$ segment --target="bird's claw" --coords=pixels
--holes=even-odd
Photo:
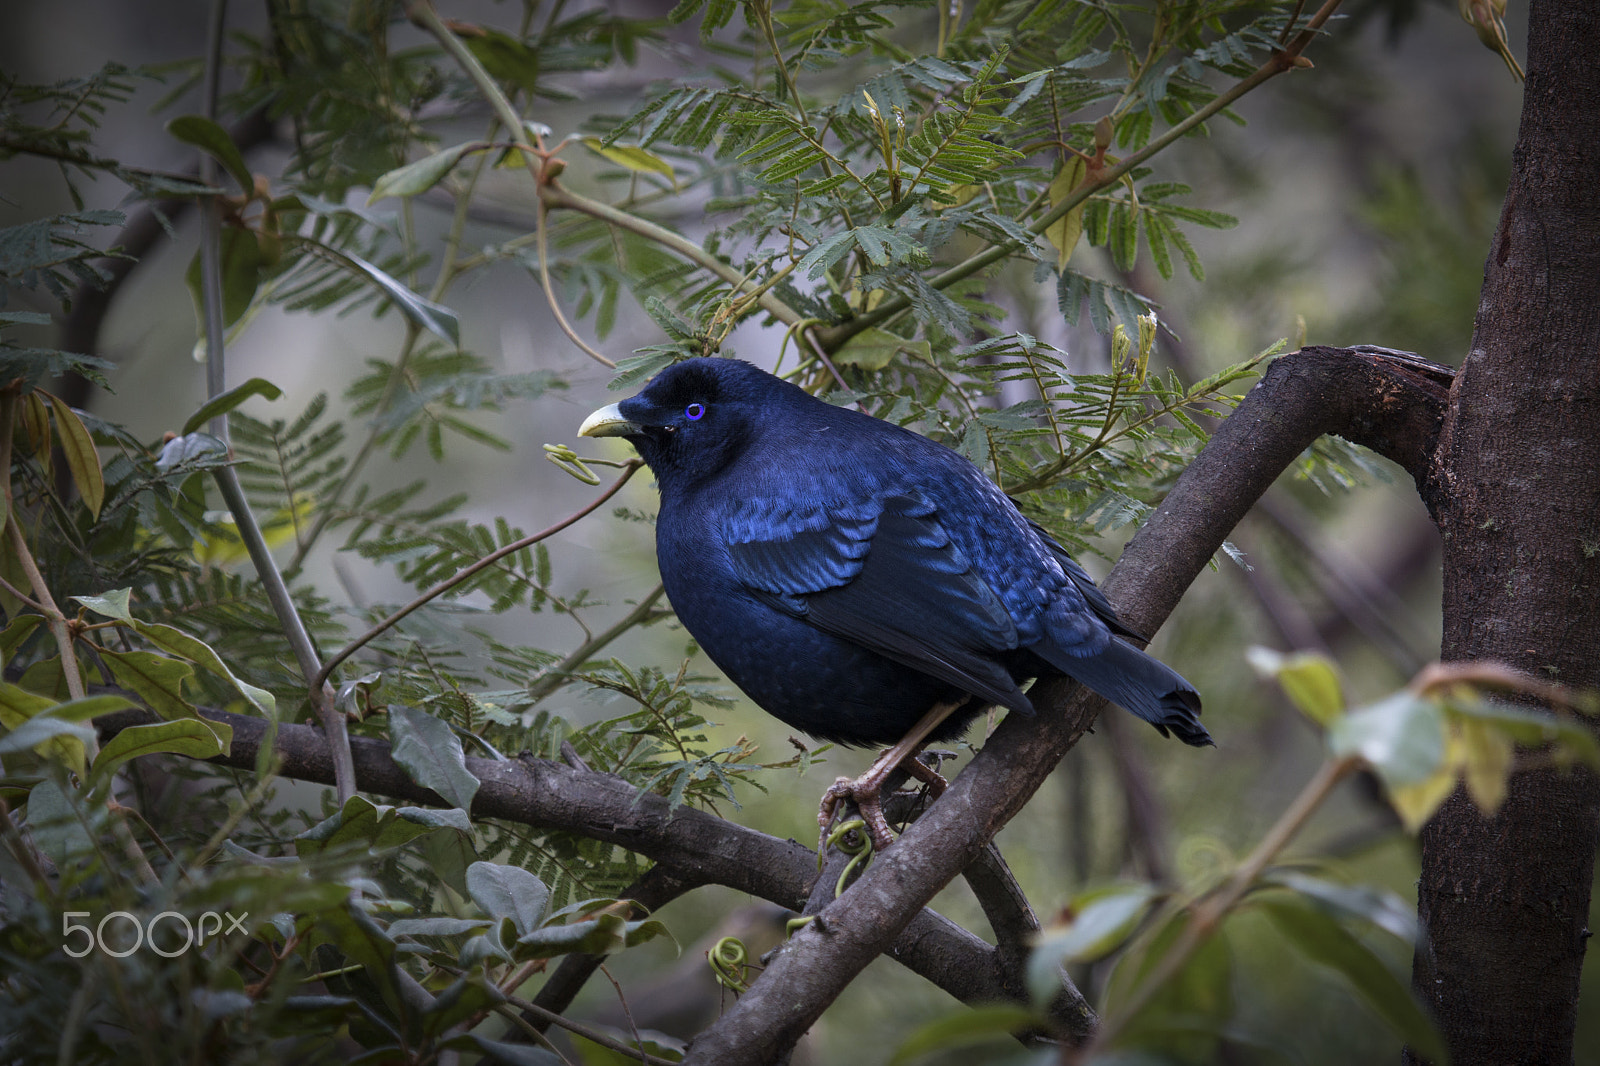
[[[881,851],[894,842],[894,836],[881,809],[881,779],[869,780],[874,775],[869,774],[854,780],[840,776],[824,793],[819,810],[819,854],[826,846],[829,832],[841,803],[847,801],[854,803],[864,821],[875,850]]]
[[[943,758],[951,757],[952,752],[926,751],[892,764],[881,759],[867,773],[855,779],[840,776],[825,792],[819,808],[819,856],[826,847],[829,832],[841,804],[847,801],[854,804],[866,826],[875,850],[882,851],[892,844],[895,837],[883,813],[881,804],[883,783],[895,766],[905,771],[909,776],[925,785],[935,799],[945,791],[948,782],[937,772]]]

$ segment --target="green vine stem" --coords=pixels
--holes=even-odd
[[[601,506],[621,489],[643,464],[640,460],[632,460],[625,464],[622,474],[596,498],[584,507],[542,531],[517,540],[483,557],[432,587],[353,640],[315,671],[312,681],[313,687],[325,686],[334,669],[362,647],[429,602],[508,555],[513,554],[541,541],[577,522]]]
[[[565,682],[573,671],[627,631],[650,620],[671,613],[664,609],[656,609],[655,604],[664,593],[664,586],[658,582],[653,589],[637,601],[634,609],[612,626],[586,640],[559,662],[544,669],[526,689],[526,697],[531,705],[538,703]]]

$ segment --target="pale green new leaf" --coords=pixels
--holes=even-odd
[[[427,191],[440,181],[467,155],[491,147],[486,142],[475,141],[456,145],[439,151],[385,173],[374,184],[367,202],[368,206],[387,197],[415,196]]]

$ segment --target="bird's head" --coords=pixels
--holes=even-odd
[[[615,436],[629,440],[652,469],[663,488],[686,485],[701,480],[732,462],[751,442],[766,413],[792,390],[806,396],[801,390],[748,363],[733,359],[709,357],[685,360],[660,372],[639,394],[591,413],[580,426],[579,435],[594,437]]]

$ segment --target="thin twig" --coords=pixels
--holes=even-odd
[[[513,1008],[512,1003],[495,1004],[493,1011],[508,1019],[536,1044],[541,1046],[556,1056],[564,1066],[572,1066],[571,1060],[567,1059],[547,1036],[526,1020]]]
[[[572,1020],[539,1006],[531,1001],[515,996],[507,996],[507,1003],[546,1022],[556,1025],[604,1047],[639,1061],[649,1066],[673,1066],[672,1061],[649,1054],[618,1040],[599,1030]]]
[[[112,834],[122,848],[124,856],[138,873],[147,887],[160,884],[160,880],[134,836],[123,810],[111,810],[111,822]]]
[[[583,340],[566,318],[555,296],[549,272],[547,238],[548,206],[541,200],[539,205],[536,232],[536,247],[540,281],[548,305],[559,327],[578,348],[591,358],[610,369],[616,369],[616,363]]]
[[[46,613],[44,607],[1,576],[0,578],[0,588],[27,606],[42,614]]]
[[[654,604],[664,593],[664,586],[659,583],[652,590],[639,600],[633,610],[612,626],[586,640],[576,649],[559,662],[543,670],[527,688],[524,696],[530,704],[537,703],[561,685],[577,667],[591,658],[600,650],[628,630],[648,620],[655,613]]]
[[[712,273],[741,291],[747,283],[737,269],[680,235],[636,216],[574,193],[556,183],[557,167],[549,166],[554,154],[534,145],[518,145],[545,207],[574,209],[662,245]],[[412,22],[432,34],[464,70],[516,141],[525,134],[525,124],[491,75],[444,23],[428,0],[409,0],[405,9]],[[804,317],[768,291],[759,296],[759,306],[790,326],[804,321]]]
[[[636,459],[625,463],[620,477],[599,496],[581,509],[542,531],[520,539],[485,556],[429,589],[345,646],[316,671],[312,683],[315,688],[326,684],[333,670],[351,655],[416,610],[502,558],[537,543],[575,523],[594,511],[618,492],[644,463]]]
[[[808,326],[802,331],[805,338],[839,387],[845,391],[850,391],[848,385],[820,342],[814,329]]]
[[[34,882],[39,898],[55,897],[56,893],[44,869],[43,861],[31,841],[25,838],[11,817],[8,805],[0,797],[0,834],[6,838],[13,856]]]
[[[541,200],[550,208],[567,208],[596,218],[670,249],[734,287],[737,293],[753,286],[738,269],[708,253],[698,245],[674,232],[642,218],[573,192],[552,179],[540,188]],[[783,323],[792,326],[805,322],[806,317],[772,294],[769,288],[758,296],[757,305]]]
[[[605,965],[601,964],[598,968],[600,972],[613,987],[620,1007],[640,1056],[644,1057],[648,1055],[645,1049],[644,1044],[620,984]]]

